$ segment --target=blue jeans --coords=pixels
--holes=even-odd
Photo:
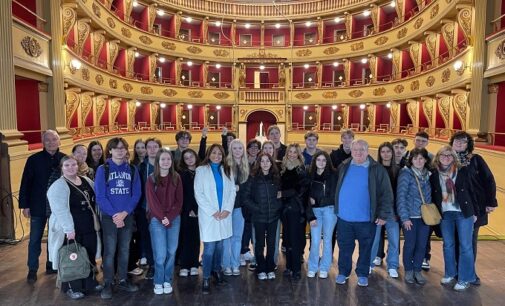
[[[449,211],[443,213],[443,217],[441,223],[441,227],[443,239],[443,251],[445,267],[445,277],[454,277],[458,274],[458,280],[462,282],[474,282],[476,277],[475,270],[473,248],[472,244],[473,230],[473,216],[465,218],[461,212]],[[459,257],[456,272],[455,243],[455,232],[457,228],[459,247]]]
[[[30,229],[28,251],[28,257],[27,264],[30,271],[37,271],[39,267],[39,258],[41,253],[41,249],[42,239],[48,218],[46,217],[31,216],[30,221]],[[46,269],[52,269],[52,264],[49,260],[49,256],[47,255]]]
[[[430,230],[430,226],[426,225],[421,218],[411,218],[410,220],[413,224],[410,230],[403,229],[404,236],[403,257],[403,263],[405,271],[411,271],[420,272],[422,269],[422,264],[425,254],[426,246],[429,236]]]
[[[333,233],[337,220],[337,218],[334,212],[334,205],[317,208],[313,208],[313,211],[316,218],[316,226],[310,226],[311,236],[311,244],[308,262],[308,270],[314,272],[320,271],[329,272],[333,257],[333,251],[331,242]],[[321,237],[321,232],[323,236],[323,251],[321,261],[319,261],[319,256]]]
[[[117,266],[117,273],[120,280],[127,279],[127,273],[130,241],[132,236],[133,221],[133,217],[130,213],[124,220],[125,226],[121,228],[117,228],[113,221],[111,216],[103,214],[101,216],[101,224],[103,235],[104,254],[103,255],[103,279],[106,284],[111,284],[114,278],[114,264],[116,249],[118,253]]]
[[[232,214],[232,236],[229,238],[223,240],[223,255],[222,268],[238,268],[240,265],[240,258],[242,243],[242,237],[244,229],[244,220],[241,208],[234,208]]]
[[[210,277],[212,271],[216,272],[220,272],[221,268],[223,249],[223,240],[218,240],[220,241],[204,242],[204,246],[202,258],[203,272],[203,278],[205,279]]]
[[[358,240],[359,244],[359,255],[355,272],[358,277],[368,277],[369,271],[369,262],[373,240],[374,238],[376,225],[372,222],[348,222],[339,218],[337,222],[337,240],[339,248],[338,266],[339,270],[339,274],[349,277],[352,267],[352,257],[355,247],[355,240]]]
[[[385,225],[386,229],[388,243],[387,254],[387,258],[386,260],[388,269],[399,269],[399,254],[400,230],[399,223],[395,220],[388,220]],[[371,251],[371,257],[370,266],[374,267],[373,261],[377,255],[381,237],[382,226],[376,225],[376,231],[375,236],[373,244]]]
[[[165,227],[158,219],[154,218],[151,219],[149,227],[153,249],[154,261],[155,267],[154,272],[154,284],[162,284],[165,282],[172,283],[176,251],[177,250],[180,227],[180,216],[177,216],[171,223],[171,227]]]

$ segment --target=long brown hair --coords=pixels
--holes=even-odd
[[[270,160],[271,166],[269,170],[269,174],[272,174],[273,179],[274,183],[278,184],[280,181],[280,176],[278,168],[275,162],[272,157],[268,154],[264,153],[259,153],[258,156],[257,161],[254,166],[252,172],[252,176],[257,176],[262,174],[261,161],[262,157],[265,156]]]
[[[206,150],[206,154],[204,159],[201,164],[202,166],[205,165],[210,166],[211,162],[210,159],[210,155],[214,148],[218,148],[222,155],[222,159],[220,163],[220,166],[222,166],[224,170],[225,175],[229,178],[231,178],[230,175],[231,171],[229,166],[225,161],[226,156],[225,153],[223,146],[217,143],[213,144]]]
[[[159,164],[161,155],[165,153],[169,154],[172,161],[171,165],[169,169],[169,178],[171,182],[175,185],[177,182],[177,175],[178,175],[175,171],[174,159],[171,152],[167,149],[165,148],[161,148],[158,152],[156,156],[154,166],[154,170],[152,175],[154,179],[154,182],[156,186],[160,185],[162,179],[160,166]]]

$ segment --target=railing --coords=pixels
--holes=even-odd
[[[13,16],[14,16],[33,26],[39,30],[42,31],[44,30],[44,26],[47,22],[47,20],[46,20],[21,3],[15,0],[12,0],[12,2]],[[16,9],[25,12],[35,20],[35,24],[32,19],[31,21],[30,19],[26,19],[26,16],[20,16],[14,13]]]
[[[246,89],[240,93],[241,102],[250,103],[274,103],[283,102],[284,100],[282,96],[280,91],[264,90],[260,90]]]
[[[499,32],[505,27],[505,13],[497,18],[491,21],[491,23],[493,26],[493,32],[492,34]]]

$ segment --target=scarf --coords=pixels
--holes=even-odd
[[[452,204],[457,206],[455,197],[456,193],[455,181],[457,176],[457,169],[454,163],[445,168],[439,167],[439,179],[442,192],[442,200],[443,204]]]
[[[421,170],[418,169],[414,167],[411,167],[411,169],[414,174],[419,180],[423,181],[427,181],[429,178],[430,172],[425,168],[424,168]]]
[[[288,170],[291,170],[297,167],[302,165],[302,164],[299,159],[291,160],[290,160],[286,158],[286,159],[283,163],[284,168]]]
[[[456,152],[459,160],[462,166],[468,166],[473,155],[466,150],[461,152]]]

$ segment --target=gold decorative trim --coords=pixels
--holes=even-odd
[[[186,50],[191,53],[194,54],[198,54],[202,52],[202,49],[198,47],[194,46],[188,46]]]
[[[398,39],[400,39],[406,36],[407,32],[408,32],[408,28],[407,27],[403,27],[402,29],[398,31],[397,36]]]
[[[90,80],[90,74],[89,69],[85,68],[83,68],[82,70],[81,68],[82,78],[83,80],[88,81]]]
[[[26,54],[30,56],[35,58],[39,57],[42,53],[43,52],[41,46],[37,40],[36,39],[29,36],[25,36],[21,41],[21,45]]]
[[[430,18],[433,19],[437,14],[438,16],[439,10],[439,4],[437,3],[431,10],[430,14]]]
[[[145,35],[141,35],[139,38],[140,41],[144,44],[148,45],[152,44],[153,40],[152,42],[151,38]]]
[[[306,57],[311,55],[312,53],[313,52],[309,49],[301,49],[303,50],[298,50],[295,54],[297,55],[295,56],[302,57]]]
[[[264,49],[260,49],[258,53],[247,54],[246,58],[278,58],[280,57],[276,54],[270,53],[266,53],[266,50]],[[307,49],[305,50],[308,50],[311,54],[311,51]],[[298,51],[302,51],[304,50],[300,50]]]
[[[297,93],[295,96],[295,98],[302,100],[305,100],[311,97],[312,95],[310,93],[304,92],[300,92],[302,93]]]
[[[203,93],[202,91],[198,91],[194,90],[196,91],[190,91],[187,93],[189,97],[196,98],[201,98],[203,97]]]
[[[333,47],[329,47],[324,50],[323,53],[327,55],[332,55],[337,53],[340,49],[338,47],[332,46]]]
[[[396,85],[394,89],[395,93],[399,94],[403,92],[404,90],[404,86],[400,84],[399,84],[397,85]]]
[[[433,76],[429,76],[426,80],[426,82],[425,82],[428,87],[432,87],[434,85],[435,81],[435,77]]]
[[[386,36],[382,36],[378,38],[374,41],[375,44],[379,46],[384,44],[390,39]]]
[[[385,95],[386,91],[386,88],[382,87],[378,87],[380,88],[375,88],[373,91],[373,95],[376,96],[381,96]]]
[[[337,97],[338,95],[336,91],[327,91],[322,94],[323,98],[328,99],[333,99]]]
[[[504,60],[505,58],[505,40],[502,40],[498,45],[498,46],[495,51],[495,55],[501,60]]]
[[[416,91],[419,90],[420,83],[419,80],[414,80],[416,81],[411,82],[410,86],[410,90],[412,91]]]
[[[122,27],[121,30],[122,35],[128,38],[131,38],[132,33],[131,32],[128,28],[126,28]]]
[[[115,89],[117,89],[117,80],[113,79],[111,79],[110,78],[109,83],[110,88]]]
[[[140,89],[141,93],[144,94],[151,94],[153,93],[153,89],[151,87],[147,86],[142,86]]]
[[[444,83],[448,81],[449,81],[451,74],[451,72],[449,68],[446,68],[442,73],[442,82]]]
[[[229,51],[222,49],[215,49],[213,52],[214,55],[218,57],[227,57],[229,55]]]
[[[162,47],[168,50],[175,50],[176,48],[176,44],[168,41],[163,41],[162,43]]]
[[[92,5],[92,9],[95,15],[100,18],[101,17],[101,13],[100,9],[98,5],[95,4],[97,3],[93,3]]]
[[[414,22],[414,25],[413,25],[415,29],[419,29],[422,25],[424,20],[422,19],[424,18],[420,17]]]
[[[98,85],[102,85],[104,81],[104,79],[102,75],[98,74],[95,76],[95,80]]]
[[[355,43],[351,45],[351,49],[352,51],[356,51],[363,50],[364,48],[364,44],[361,40],[360,42]]]
[[[349,96],[353,97],[354,98],[358,98],[362,96],[364,92],[360,90],[351,90],[353,91],[349,92]]]
[[[434,103],[432,99],[426,99],[422,104],[425,116],[428,120],[428,124],[430,128],[431,127],[433,122],[433,117],[434,113],[433,110]]]
[[[114,29],[116,25],[115,24],[114,20],[110,17],[108,17],[107,20],[107,22],[110,28]]]
[[[131,84],[127,83],[126,82],[123,86],[123,89],[127,92],[129,93],[130,92],[133,90],[133,86]]]
[[[177,95],[177,91],[176,91],[173,89],[166,89],[162,92],[165,96],[170,97],[172,97],[176,95]]]
[[[224,92],[218,92],[214,94],[214,97],[221,100],[223,99],[227,99],[230,95],[228,93]]]

